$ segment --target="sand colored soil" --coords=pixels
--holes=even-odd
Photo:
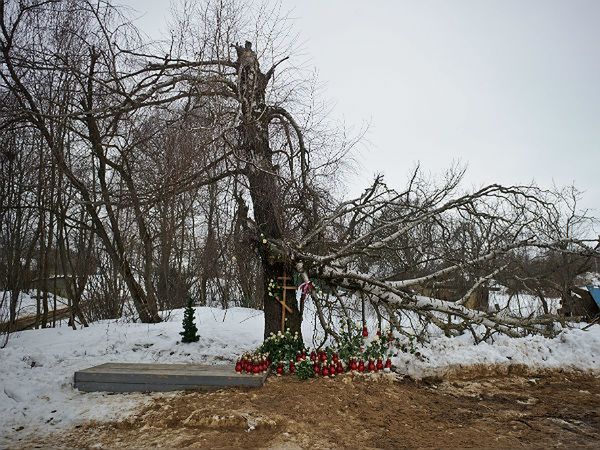
[[[108,423],[91,423],[25,445],[110,448],[314,448],[516,448],[579,447],[598,448],[600,444],[600,375],[554,372],[538,373],[500,373],[472,370],[461,374],[449,374],[443,379],[419,381],[386,377],[370,380],[347,376],[302,382],[290,377],[270,377],[262,389],[175,393],[151,397],[150,403],[128,418]]]

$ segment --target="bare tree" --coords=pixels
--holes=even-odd
[[[573,258],[596,256],[592,243],[571,232],[576,217],[557,227],[565,215],[556,205],[556,194],[530,186],[487,186],[472,192],[461,192],[462,169],[451,169],[441,183],[425,178],[416,170],[402,193],[388,188],[380,177],[357,200],[337,201],[332,182],[354,140],[326,133],[321,124],[322,112],[314,100],[314,84],[303,82],[304,74],[294,65],[294,48],[286,18],[270,8],[229,0],[183,3],[174,20],[168,43],[145,43],[125,16],[108,2],[87,0],[5,1],[0,2],[0,93],[9,100],[0,107],[0,130],[37,144],[21,157],[50,162],[40,173],[34,210],[38,237],[28,241],[41,252],[39,273],[49,275],[50,254],[60,253],[63,272],[82,269],[69,286],[75,313],[84,325],[86,317],[113,317],[125,313],[129,299],[143,322],[160,322],[159,310],[181,306],[187,294],[207,303],[261,305],[265,314],[265,336],[281,328],[282,307],[267,287],[296,272],[322,282],[328,298],[314,297],[321,324],[332,335],[332,308],[346,309],[357,300],[364,316],[371,306],[380,322],[386,320],[399,329],[407,316],[426,327],[433,323],[450,335],[470,331],[479,337],[495,333],[551,332],[554,316],[518,317],[504,311],[488,312],[482,292],[497,279],[525,277],[523,261],[550,252],[561,258],[565,281],[558,282],[563,296],[572,282]],[[304,305],[290,294],[286,326],[300,333]],[[2,190],[11,205],[19,205],[29,192],[10,182]],[[73,262],[92,257],[98,270],[90,283],[90,269]]]
[[[95,234],[101,241],[127,285],[141,320],[147,322],[160,321],[154,283],[154,264],[152,240],[148,225],[147,204],[156,200],[157,194],[153,186],[136,183],[139,179],[134,152],[147,137],[141,137],[137,130],[138,117],[157,104],[171,103],[182,97],[189,97],[189,91],[183,95],[171,92],[168,87],[179,81],[170,77],[165,86],[161,81],[168,66],[139,69],[132,53],[119,50],[119,46],[134,38],[133,32],[108,4],[74,0],[62,2],[4,2],[0,4],[1,29],[0,48],[4,62],[1,74],[4,89],[16,98],[19,108],[5,112],[5,129],[17,122],[26,123],[39,134],[61,173],[77,191]],[[126,244],[125,227],[119,219],[125,205],[136,226],[136,236],[139,241],[140,270],[134,267],[131,253]],[[187,177],[187,183],[201,178],[204,167],[200,172]],[[212,180],[201,180],[199,184],[211,184]]]
[[[529,186],[510,186],[490,185],[470,193],[460,194],[458,188],[463,172],[451,171],[442,185],[432,188],[429,180],[421,179],[416,171],[405,191],[397,192],[386,187],[380,178],[359,198],[341,203],[327,215],[321,218],[316,226],[300,240],[271,241],[271,247],[308,276],[325,284],[337,295],[364,295],[376,308],[383,307],[391,324],[400,330],[402,314],[412,314],[425,325],[433,324],[451,335],[471,331],[477,340],[499,331],[512,336],[530,332],[553,333],[552,327],[547,327],[557,319],[551,316],[518,317],[507,311],[491,312],[477,310],[467,304],[472,293],[503,273],[514,273],[517,268],[512,257],[517,250],[535,252],[546,249],[583,255],[598,255],[589,241],[566,235],[545,235],[540,231],[547,228],[548,221],[556,221],[558,211],[550,198],[551,193]],[[437,285],[457,282],[463,286],[463,295],[451,301],[438,298],[433,294]],[[308,249],[317,234],[325,234],[328,245],[317,252]]]
[[[7,338],[13,328],[17,317],[20,295],[30,284],[37,259],[35,251],[40,239],[40,216],[45,213],[40,207],[40,198],[36,175],[36,171],[41,165],[35,148],[38,141],[31,134],[24,132],[4,133],[1,141],[2,151],[0,158],[0,271],[1,288],[4,292],[1,299],[0,310],[8,313],[0,321],[8,325],[5,330]],[[23,148],[30,151],[21,151]]]

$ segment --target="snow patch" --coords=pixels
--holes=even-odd
[[[124,320],[94,322],[87,328],[75,331],[67,327],[23,331],[11,336],[6,348],[0,350],[0,448],[32,434],[39,435],[89,420],[105,420],[123,417],[153,397],[169,394],[129,394],[83,393],[73,389],[73,375],[75,371],[108,362],[142,362],[222,364],[233,363],[241,353],[255,349],[262,341],[264,320],[262,311],[243,308],[221,309],[197,306],[195,315],[200,341],[192,344],[180,344],[180,335],[183,310],[171,311],[166,321],[159,324],[128,323]],[[392,361],[402,372],[417,378],[434,374],[442,374],[451,367],[484,364],[504,365],[523,364],[533,368],[560,368],[582,370],[600,370],[600,325],[594,325],[586,331],[579,329],[565,329],[554,339],[535,336],[517,339],[500,336],[475,346],[471,335],[448,338],[441,335],[432,338],[429,344],[415,347],[416,354],[401,353]],[[307,302],[303,324],[303,333],[307,345],[313,346],[322,339],[312,306]],[[373,330],[375,321],[370,317],[369,330]]]
[[[471,335],[467,334],[452,338],[441,336],[433,337],[428,344],[415,346],[415,353],[400,353],[393,361],[400,371],[415,378],[443,375],[449,371],[472,366],[501,366],[522,365],[532,369],[557,369],[600,372],[600,325],[595,325],[584,331],[580,328],[564,329],[554,339],[541,336],[529,336],[521,338],[512,338],[502,335],[496,336],[488,342],[482,342],[476,345]]]
[[[149,399],[149,395],[131,394],[82,393],[73,388],[73,376],[76,371],[107,362],[140,362],[230,364],[243,352],[252,350],[262,342],[263,324],[263,312],[244,308],[221,309],[197,307],[196,321],[201,341],[193,344],[180,344],[180,335],[183,310],[174,310],[166,322],[152,325],[120,321],[103,321],[92,323],[89,327],[75,331],[67,327],[23,331],[12,335],[6,348],[0,349],[0,448],[4,448],[11,441],[33,434],[40,434],[88,420],[102,420],[122,416]]]

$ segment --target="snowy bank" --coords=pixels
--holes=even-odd
[[[24,292],[20,292],[16,303],[16,318],[18,318],[35,315],[37,310],[37,301],[35,297],[35,292],[31,291],[30,293]],[[9,309],[11,292],[0,290],[0,321],[7,320],[9,316]],[[48,298],[49,318],[52,319],[52,311],[54,311],[54,304],[56,299],[56,309],[58,310],[67,306],[69,301],[65,298],[51,294],[48,294]]]
[[[242,352],[255,348],[262,341],[263,323],[263,312],[242,308],[233,308],[225,311],[213,308],[196,308],[196,322],[201,338],[197,344],[179,344],[183,310],[175,310],[166,322],[154,325],[113,321],[101,321],[76,331],[66,327],[24,331],[11,336],[6,348],[0,350],[0,448],[31,433],[49,432],[59,427],[73,425],[81,421],[112,418],[124,414],[147,399],[148,395],[138,394],[113,395],[98,393],[81,393],[72,387],[74,371],[108,362],[151,362],[174,363],[190,362],[214,364],[230,363]]]
[[[150,398],[144,394],[122,394],[82,393],[72,388],[74,371],[108,362],[150,362],[173,363],[189,362],[215,364],[232,363],[241,353],[254,349],[262,342],[263,316],[261,311],[242,308],[233,308],[225,311],[214,308],[197,307],[196,320],[201,341],[191,344],[179,344],[183,310],[173,311],[167,321],[154,325],[107,321],[93,323],[87,328],[75,331],[67,327],[26,331],[12,335],[6,348],[0,350],[0,447],[24,438],[29,434],[41,434],[89,420],[103,420],[121,417]],[[585,331],[577,329],[565,330],[555,340],[537,336],[517,339],[498,337],[493,342],[474,345],[470,336],[466,335],[456,338],[434,337],[429,345],[415,347],[419,354],[401,353],[393,360],[402,372],[417,377],[443,373],[452,367],[482,364],[524,364],[533,368],[560,368],[582,370],[600,370],[600,326],[596,325]],[[311,338],[314,331],[314,313],[308,308],[303,326],[306,344],[312,346]]]
[[[418,356],[408,353],[401,353],[393,361],[400,371],[415,378],[421,378],[429,376],[439,376],[473,366],[525,366],[531,370],[557,369],[600,372],[600,325],[595,325],[586,330],[576,328],[563,330],[557,337],[551,339],[540,336],[531,336],[520,338],[512,338],[503,335],[495,336],[491,342],[482,342],[476,345],[471,335],[466,334],[453,338],[442,336],[433,337],[427,345],[415,347]]]

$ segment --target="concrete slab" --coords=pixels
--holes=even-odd
[[[232,365],[172,364],[116,363],[108,363],[75,372],[74,377],[74,387],[85,392],[105,391],[112,392],[140,392],[190,390],[213,390],[231,387],[261,387],[264,383],[268,373],[254,375],[237,373]]]

